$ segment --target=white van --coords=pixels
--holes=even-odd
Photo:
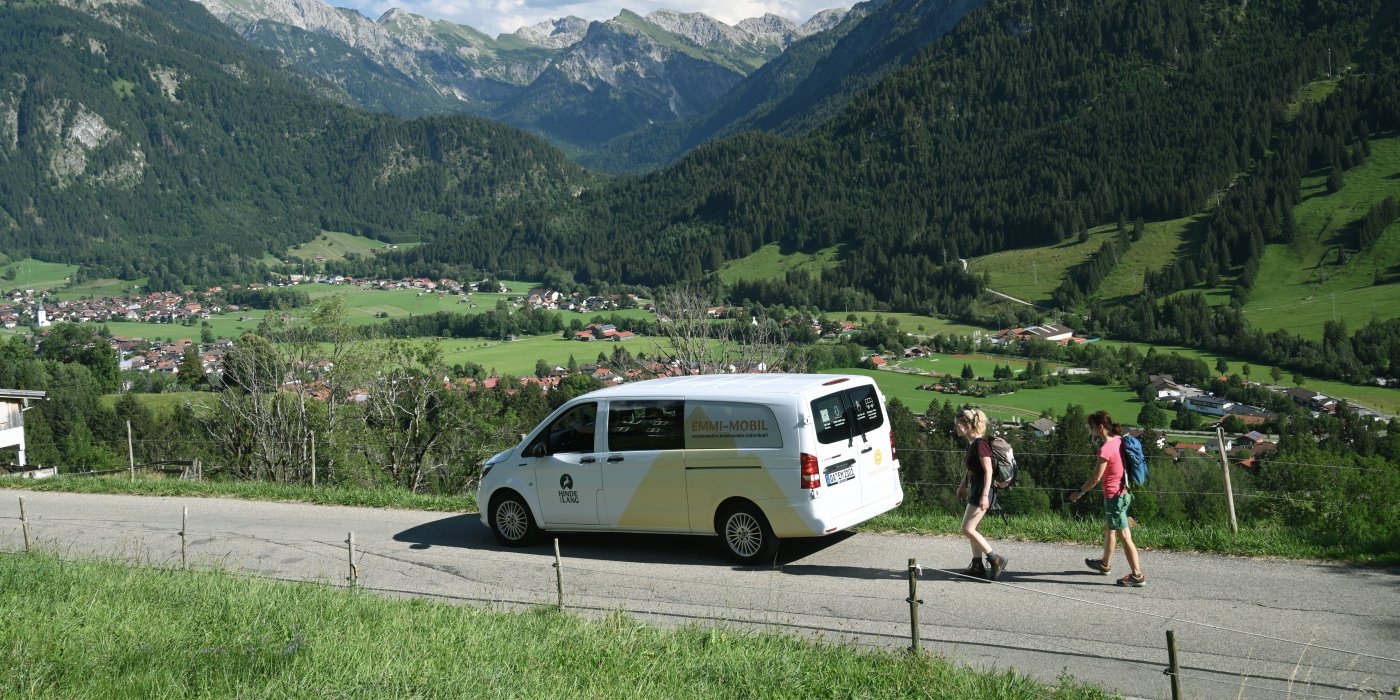
[[[666,378],[616,386],[585,394],[561,406],[514,447],[486,461],[477,494],[482,520],[507,547],[529,544],[543,531],[612,531],[719,535],[730,555],[747,564],[772,558],[779,538],[822,536],[846,529],[899,506],[903,497],[896,454],[883,396],[868,376],[796,374],[722,374]]]

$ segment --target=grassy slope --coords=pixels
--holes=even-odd
[[[1400,197],[1400,136],[1372,141],[1372,154],[1365,164],[1346,172],[1344,188],[1335,194],[1326,194],[1326,172],[1315,173],[1304,179],[1301,189],[1302,199],[1294,210],[1299,236],[1291,245],[1270,245],[1265,252],[1258,279],[1245,311],[1252,327],[1268,330],[1285,329],[1307,338],[1320,339],[1324,322],[1333,318],[1335,301],[1335,318],[1345,321],[1349,330],[1354,330],[1375,319],[1393,319],[1400,304],[1400,286],[1393,270],[1400,262],[1400,225],[1392,225],[1372,250],[1352,255],[1346,266],[1337,266],[1336,246],[1345,240],[1349,243],[1351,225],[1366,215],[1371,206],[1389,196]]]
[[[0,289],[26,289],[43,290],[56,288],[67,284],[67,278],[78,270],[77,266],[44,262],[32,259],[26,259],[13,262],[0,266],[0,274],[12,269],[16,275],[14,280],[0,279]]]
[[[387,248],[387,243],[347,233],[330,231],[323,231],[311,241],[291,248],[287,253],[288,257],[310,261],[319,258],[325,260],[344,260],[347,253],[363,256],[371,255],[375,251]]]
[[[840,253],[840,246],[824,249],[813,254],[802,253],[786,254],[781,253],[777,244],[770,244],[741,259],[727,262],[718,273],[721,280],[728,285],[741,280],[759,280],[781,278],[789,270],[798,269],[807,271],[814,277],[819,278],[826,272],[833,269],[837,266]]]
[[[146,285],[148,278],[142,277],[135,280],[123,280],[112,278],[103,278],[65,287],[53,295],[58,300],[77,300],[87,298],[95,298],[125,296],[134,292],[139,292]]]
[[[1142,237],[1131,245],[1129,251],[1103,282],[1097,293],[1100,298],[1111,300],[1134,296],[1142,291],[1144,272],[1149,269],[1156,271],[1168,266],[1171,262],[1185,253],[1192,240],[1200,236],[1207,215],[1203,213],[1173,220],[1145,223]]]
[[[300,697],[663,698],[916,696],[1026,698],[1109,698],[1104,692],[1070,682],[1054,689],[1010,671],[976,671],[935,656],[872,651],[805,640],[793,636],[696,625],[665,629],[617,613],[595,621],[542,608],[518,614],[442,602],[354,594],[325,585],[275,582],[219,572],[183,572],[96,562],[64,562],[49,556],[0,556],[0,637],[13,641],[0,648],[0,661],[7,669],[7,691],[28,697]]]
[[[1056,245],[1034,248],[1009,250],[968,260],[968,271],[975,273],[989,273],[991,277],[990,287],[1005,294],[1039,305],[1048,305],[1053,291],[1059,286],[1067,270],[1088,258],[1100,249],[1104,242],[1117,235],[1116,224],[1090,228],[1088,240],[1083,243],[1072,237]]]

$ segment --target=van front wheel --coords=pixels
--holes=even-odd
[[[505,546],[516,547],[530,545],[539,535],[540,531],[533,521],[528,507],[522,498],[513,492],[494,498],[489,513],[492,532],[496,539]]]
[[[742,504],[727,510],[720,520],[720,535],[729,554],[743,564],[753,564],[770,559],[775,551],[777,541],[761,511],[753,504]]]

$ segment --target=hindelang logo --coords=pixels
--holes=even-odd
[[[571,475],[567,474],[563,474],[560,479],[560,489],[571,490],[573,487],[573,481]]]
[[[579,493],[573,488],[574,484],[571,475],[566,473],[561,476],[559,481],[560,489],[558,492],[560,503],[571,504],[579,504]]]

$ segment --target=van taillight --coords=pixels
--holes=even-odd
[[[897,461],[898,459],[897,450],[894,439],[893,432],[893,426],[891,425],[889,430],[890,446],[890,451],[891,461]]]
[[[817,489],[820,485],[820,472],[817,459],[814,455],[803,453],[800,455],[801,477],[801,489]]]

